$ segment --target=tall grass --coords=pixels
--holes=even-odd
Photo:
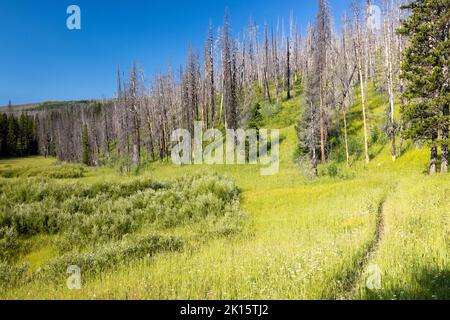
[[[365,286],[364,279],[359,283],[359,298],[368,299],[450,299],[449,221],[450,207],[449,197],[450,193],[450,178],[446,177],[421,177],[419,183],[417,179],[403,179],[398,185],[397,189],[387,201],[384,208],[385,220],[385,233],[378,249],[370,263],[378,266],[382,272],[381,290],[370,290]]]

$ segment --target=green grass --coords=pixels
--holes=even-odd
[[[450,204],[449,200],[450,190],[450,176],[445,177],[422,177],[419,184],[417,179],[407,178],[399,181],[395,191],[387,200],[384,208],[386,220],[385,234],[378,250],[370,263],[378,265],[383,272],[382,277],[383,288],[378,291],[367,290],[363,282],[359,284],[360,298],[405,299],[450,299],[450,260],[448,248],[449,242],[449,222]]]
[[[297,97],[288,101],[283,101],[281,109],[264,119],[267,128],[280,128],[285,139],[280,147],[281,161],[279,174],[265,177],[260,175],[258,166],[177,166],[167,163],[152,163],[142,169],[138,177],[119,175],[115,168],[86,169],[82,177],[74,180],[90,184],[107,181],[111,184],[150,178],[157,181],[172,181],[182,176],[201,175],[213,172],[225,175],[233,179],[241,190],[241,208],[247,216],[241,232],[227,237],[199,236],[200,225],[189,227],[180,226],[160,231],[165,236],[179,235],[187,241],[184,250],[171,252],[158,252],[150,259],[136,260],[100,274],[83,276],[82,290],[73,291],[66,289],[64,279],[55,281],[36,281],[0,293],[0,297],[11,299],[43,298],[48,299],[275,299],[448,299],[450,278],[448,224],[450,184],[449,176],[428,177],[421,172],[427,167],[428,151],[415,148],[410,142],[406,142],[404,155],[394,163],[391,159],[388,145],[378,141],[371,146],[372,161],[368,166],[356,155],[351,169],[340,163],[335,164],[342,174],[336,177],[322,176],[314,181],[307,180],[295,165],[294,156],[297,144],[297,137],[294,126],[299,118],[301,99]],[[32,250],[17,262],[29,262],[34,270],[42,267],[57,254],[52,239],[36,237],[27,240]],[[384,117],[386,102],[371,89],[368,93],[369,123],[371,129],[380,128]],[[4,160],[0,162],[0,170],[35,167],[44,168],[54,166],[54,160],[37,157],[18,160]],[[356,102],[349,115],[350,133],[354,140],[362,140],[362,126],[360,105]],[[382,286],[380,290],[367,290],[365,270],[371,264],[378,265],[382,272]],[[377,228],[380,217],[383,221],[380,240],[377,239]],[[150,230],[143,228],[137,233],[146,234]],[[318,169],[326,173],[325,166]]]
[[[53,240],[53,236],[39,235],[30,239],[27,244],[31,249],[28,253],[21,257],[19,263],[28,263],[30,267],[30,272],[33,272],[40,268],[44,266],[45,262],[49,261],[57,256],[57,250]]]

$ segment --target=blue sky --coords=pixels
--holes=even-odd
[[[133,60],[142,65],[148,77],[156,71],[165,71],[169,63],[175,67],[184,62],[188,45],[201,50],[211,17],[215,28],[222,24],[224,9],[228,8],[235,33],[239,33],[248,22],[250,15],[260,25],[266,20],[276,22],[277,18],[289,19],[291,9],[301,25],[305,26],[315,18],[316,0],[195,0],[187,1],[175,0],[171,1],[155,0],[44,0],[0,0],[0,105],[6,105],[11,98],[12,104],[19,104],[52,100],[72,100],[111,97],[115,90],[115,73],[118,66],[122,69],[128,69]],[[81,30],[68,30],[66,26],[66,8],[73,3],[81,8]],[[350,0],[329,0],[337,24],[341,15],[348,7]]]

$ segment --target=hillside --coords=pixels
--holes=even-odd
[[[49,101],[37,103],[24,104],[20,105],[12,105],[11,107],[5,106],[0,106],[0,113],[9,113],[11,112],[16,113],[28,112],[27,113],[39,111],[67,108],[84,106],[88,105],[92,105],[100,102],[100,100],[81,100],[79,101]]]
[[[29,263],[27,275],[32,277],[2,291],[1,298],[88,299],[316,299],[448,299],[450,261],[448,255],[448,223],[450,180],[448,175],[430,177],[421,173],[427,168],[428,150],[415,147],[405,140],[403,156],[394,163],[391,159],[388,145],[380,130],[385,115],[386,101],[371,90],[368,99],[372,162],[365,166],[361,155],[355,152],[351,168],[336,160],[319,168],[319,178],[310,181],[296,165],[295,157],[298,141],[295,129],[302,105],[300,97],[281,102],[280,108],[265,104],[277,112],[262,114],[266,128],[282,128],[280,172],[273,176],[261,176],[256,166],[175,166],[169,163],[153,162],[131,175],[121,175],[115,167],[85,168],[78,166],[56,164],[54,159],[38,157],[0,161],[2,205],[11,206],[6,197],[12,189],[20,186],[23,211],[17,211],[25,222],[27,212],[32,215],[55,202],[39,199],[39,194],[60,188],[75,201],[65,203],[57,215],[72,210],[96,217],[98,225],[90,229],[84,221],[84,230],[92,230],[97,236],[84,239],[86,244],[76,247],[77,255],[61,258],[61,243],[77,243],[77,235],[58,232],[39,232],[20,238],[19,242],[32,249],[17,257],[15,269],[2,267],[0,275],[3,279],[23,263]],[[122,232],[124,238],[109,238],[106,228],[121,228],[126,224],[107,220],[89,202],[86,195],[93,193],[107,212],[112,212],[117,219],[128,219],[121,212],[129,212],[134,219],[129,223],[138,225]],[[66,287],[64,263],[74,263],[79,261],[90,267],[82,270],[82,289],[70,291]],[[355,103],[349,116],[350,139],[356,145],[362,141],[360,104]],[[374,270],[381,270],[381,289],[367,289],[366,281]],[[151,218],[145,209],[151,206],[175,216],[171,222],[162,216]],[[144,240],[149,234],[163,243],[146,256],[139,251],[150,252]],[[192,198],[203,204],[193,209],[179,208],[180,196],[189,207]],[[58,276],[51,281],[46,278],[49,263]],[[26,189],[27,181],[33,181],[36,191]],[[173,211],[165,211],[159,207],[161,201]],[[80,183],[84,190],[81,194],[73,188]],[[142,216],[133,213],[136,208],[144,210]],[[88,263],[83,254],[93,252]],[[117,186],[115,191],[101,184]],[[112,252],[111,245],[120,248]]]

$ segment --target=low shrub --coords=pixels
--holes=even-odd
[[[63,255],[55,259],[46,265],[43,269],[38,272],[38,276],[42,277],[48,276],[52,278],[65,277],[67,268],[72,265],[80,267],[82,273],[90,275],[99,273],[107,270],[116,268],[121,265],[137,259],[150,258],[159,252],[168,251],[177,251],[183,249],[184,241],[178,237],[166,237],[158,235],[148,235],[133,239],[127,239],[121,242],[110,243],[92,252],[86,253],[71,253]]]
[[[82,165],[70,164],[63,164],[54,166],[39,168],[23,168],[0,170],[0,176],[4,178],[25,178],[36,177],[58,179],[73,179],[82,178],[84,175],[85,169]]]
[[[331,163],[319,167],[319,176],[325,176],[333,178],[342,179],[349,179],[353,177],[353,175],[349,169],[346,165],[337,163],[335,162],[331,162]]]
[[[86,250],[111,241],[120,241],[124,237],[137,231],[145,225],[155,229],[182,226],[198,223],[208,217],[215,221],[227,213],[240,214],[236,206],[239,202],[239,191],[232,181],[224,177],[216,175],[197,176],[181,178],[171,183],[157,183],[150,180],[138,179],[124,183],[114,184],[97,183],[91,185],[77,182],[63,181],[54,181],[43,179],[22,179],[0,182],[0,188],[3,192],[0,198],[0,227],[10,228],[20,237],[28,237],[40,234],[58,234],[57,248],[61,252]],[[210,228],[215,228],[212,223]]]
[[[28,277],[28,273],[29,267],[27,264],[16,265],[12,265],[5,262],[0,261],[0,288],[5,289],[18,286],[25,282]]]
[[[169,228],[186,227],[195,238],[205,241],[213,237],[230,236],[242,230],[244,216],[239,207],[239,190],[230,179],[217,175],[198,175],[178,179],[169,183],[160,183],[145,179],[135,179],[121,183],[102,183],[88,184],[75,181],[66,181],[47,178],[32,178],[0,179],[0,276],[1,286],[19,286],[24,282],[42,278],[46,281],[52,281],[61,277],[67,277],[67,268],[73,264],[79,266],[84,274],[90,275],[99,273],[137,259],[148,258],[159,252],[182,250],[185,241],[180,237],[158,235],[154,233]],[[31,237],[40,234],[51,234],[56,236],[54,243],[60,255],[30,275],[26,265],[15,266],[15,262],[22,252],[21,248]],[[152,234],[145,236],[136,236],[139,231]]]
[[[27,179],[20,179],[14,180],[0,179],[0,195],[4,195],[1,201],[3,203],[8,202],[16,204],[21,203],[39,202],[47,198],[52,198],[58,202],[62,202],[71,197],[89,198],[93,198],[102,193],[112,199],[116,199],[120,197],[126,197],[143,190],[150,189],[158,190],[165,187],[165,184],[146,179],[138,179],[126,182],[113,184],[104,182],[91,184],[76,182],[78,181],[56,181],[45,178],[31,178]]]
[[[13,228],[2,227],[4,228],[0,228],[0,261],[9,262],[13,262],[21,250],[21,244],[18,238],[18,232]]]

